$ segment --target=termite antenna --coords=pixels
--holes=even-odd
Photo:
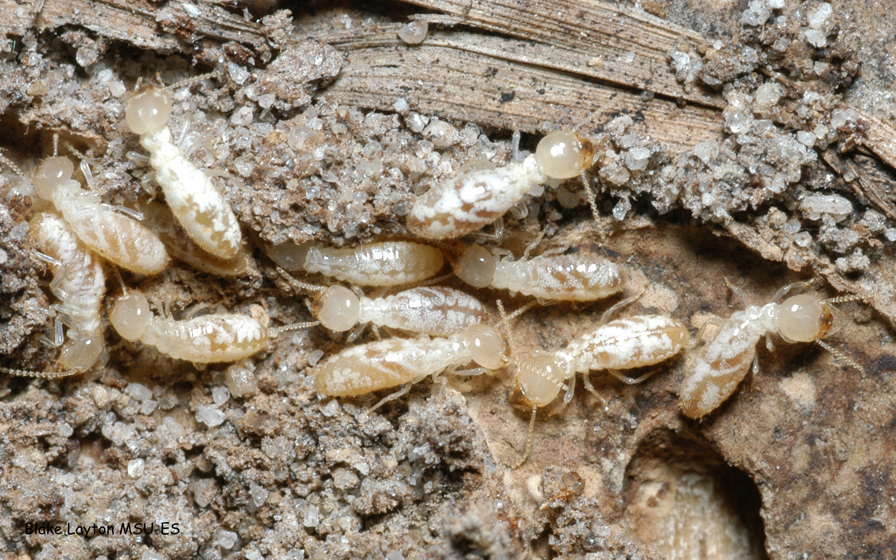
[[[439,277],[433,278],[414,284],[413,284],[408,287],[427,287],[438,284],[445,281],[449,280],[455,276],[453,271],[449,273]]]
[[[530,309],[537,303],[533,301],[519,308],[509,315],[506,312],[501,299],[497,299],[496,303],[502,318],[498,325],[498,326],[504,333],[507,339],[511,354],[516,357],[517,353],[517,348],[512,329],[509,328],[509,322]]]
[[[320,293],[325,292],[328,288],[303,282],[296,279],[291,274],[281,267],[277,265],[276,269],[287,282],[295,289],[304,293],[309,294]]]
[[[528,428],[526,443],[523,454],[516,464],[509,466],[513,471],[523,465],[528,459],[531,452],[532,444],[532,439],[537,412],[537,405],[533,405]]]
[[[27,181],[24,174],[18,166],[9,159],[1,154],[0,155],[0,163],[4,164],[8,167],[18,176],[23,180]]]
[[[211,72],[202,74],[189,78],[184,79],[163,88],[167,90],[173,90],[182,87],[191,85],[195,83],[200,82],[209,78],[217,77],[217,72]]]
[[[596,200],[596,196],[590,185],[590,182],[585,172],[583,170],[581,177],[586,196],[591,209],[594,221],[596,222],[600,219],[600,215],[598,211]]]
[[[836,304],[854,301],[860,301],[864,302],[866,301],[865,297],[855,294],[850,295],[840,296],[836,297],[822,300],[821,304]]]
[[[854,358],[819,339],[815,339],[815,342],[820,346],[832,354],[836,358],[853,367],[861,373],[866,375],[866,371],[862,365],[857,362]]]
[[[78,373],[74,371],[52,372],[37,372],[28,370],[0,367],[0,371],[12,375],[22,377],[27,377],[49,379],[54,379],[74,375]]]
[[[320,325],[320,321],[312,321],[308,322],[302,322],[284,326],[269,329],[270,336],[276,336],[285,332],[309,328]]]
[[[57,157],[58,155],[59,141],[59,134],[54,132],[53,137],[53,157]]]

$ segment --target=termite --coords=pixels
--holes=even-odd
[[[470,171],[454,177],[434,187],[416,199],[408,214],[407,223],[409,230],[422,238],[436,240],[460,237],[475,231],[497,220],[535,188],[549,179],[563,180],[579,176],[591,167],[596,147],[588,138],[571,131],[556,131],[541,139],[534,154],[528,156],[520,162],[512,162],[500,168]]]
[[[518,260],[500,259],[481,246],[477,244],[466,249],[454,266],[454,272],[464,282],[478,288],[491,287],[531,296],[544,300],[591,301],[607,297],[622,290],[624,282],[623,275],[617,265],[599,256],[589,253],[580,253],[564,255],[550,255]]]
[[[167,125],[172,110],[172,99],[168,90],[151,85],[143,87],[128,100],[125,111],[126,122],[131,131],[140,136],[140,145],[149,152],[149,162],[155,172],[155,179],[162,188],[167,203],[176,218],[188,235],[209,253],[223,259],[231,259],[237,256],[242,242],[242,235],[239,224],[230,206],[212,183],[209,177],[190,162],[181,150],[172,143],[170,130]]]
[[[315,382],[318,392],[326,396],[348,397],[364,395],[372,392],[405,384],[404,388],[380,401],[371,410],[406,393],[413,384],[430,376],[436,376],[447,369],[464,365],[472,361],[479,365],[481,369],[465,370],[464,374],[480,373],[485,370],[496,370],[503,366],[506,349],[503,337],[496,327],[477,323],[447,338],[440,337],[430,338],[423,336],[411,339],[398,338],[376,341],[346,349],[324,362],[316,372]]]
[[[104,350],[102,303],[105,290],[105,277],[100,258],[82,244],[66,220],[55,214],[46,212],[37,215],[30,222],[31,234],[42,253],[40,257],[48,262],[55,276],[50,284],[51,291],[61,301],[52,305],[57,315],[54,332],[54,346],[62,345],[58,365],[65,371],[44,373],[0,367],[0,370],[17,375],[52,378],[80,373],[88,370],[98,361]],[[68,326],[67,341],[63,344],[62,323]]]
[[[311,242],[299,244],[289,242],[268,248],[268,255],[279,265],[288,270],[303,270],[308,273],[318,273],[355,285],[388,287],[418,282],[429,279],[441,270],[444,264],[444,257],[438,249],[419,243],[407,241],[385,241],[365,244],[351,248],[333,248]]]
[[[550,405],[564,389],[563,407],[573,398],[576,373],[582,373],[586,389],[600,398],[591,383],[589,373],[595,370],[604,370],[627,384],[638,384],[656,372],[650,372],[637,378],[628,377],[618,370],[640,368],[661,363],[680,353],[686,346],[690,337],[688,329],[681,321],[661,315],[642,315],[606,322],[616,311],[639,297],[635,296],[614,305],[604,313],[597,328],[553,353],[541,352],[522,362],[517,367],[516,386],[512,399],[525,407],[531,407],[531,415],[525,452],[515,468],[523,464],[530,454],[532,435],[537,409]]]
[[[93,190],[93,177],[88,166],[82,161],[81,169],[91,190],[86,192],[73,178],[74,166],[68,158],[55,156],[44,159],[35,173],[32,184],[38,197],[51,203],[69,224],[78,237],[88,248],[112,263],[136,273],[152,275],[162,272],[168,264],[168,257],[163,244],[148,228],[130,216],[114,211],[100,201],[99,197]]]
[[[245,272],[251,260],[248,250],[242,245],[235,258],[223,259],[205,251],[191,238],[187,236],[175,219],[170,210],[163,204],[155,202],[144,205],[139,205],[139,210],[143,215],[145,224],[158,236],[171,256],[201,271],[220,276],[236,276]]]
[[[267,348],[271,338],[285,331],[316,326],[318,322],[301,323],[277,328],[270,328],[254,317],[232,313],[214,313],[186,320],[176,320],[169,317],[160,317],[151,312],[147,299],[140,291],[129,290],[115,300],[109,314],[109,321],[122,338],[129,341],[138,341],[157,348],[161,352],[171,357],[199,364],[233,362],[249,357]]]
[[[278,267],[281,274],[295,289],[315,294],[310,303],[312,313],[326,329],[338,332],[348,331],[357,325],[369,324],[436,336],[447,336],[460,332],[469,326],[487,321],[488,313],[482,304],[475,298],[461,291],[445,287],[417,287],[384,297],[370,298],[338,285],[327,287],[317,286],[298,281],[283,269]],[[350,342],[357,335],[350,337]]]
[[[746,375],[752,363],[754,373],[758,371],[758,358],[755,348],[761,337],[765,336],[769,350],[773,350],[770,335],[776,333],[787,343],[815,342],[864,374],[864,368],[857,362],[820,340],[838,331],[840,327],[831,304],[860,299],[851,295],[826,299],[808,293],[790,297],[780,304],[776,303],[794,288],[805,286],[809,282],[800,282],[785,286],[776,293],[771,302],[761,306],[749,306],[722,322],[712,339],[696,357],[691,371],[683,380],[680,393],[680,408],[686,417],[697,419],[707,415],[729,398]]]

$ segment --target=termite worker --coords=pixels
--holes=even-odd
[[[334,248],[311,242],[297,244],[289,242],[267,248],[268,255],[278,264],[288,270],[303,270],[308,273],[319,273],[355,285],[388,287],[418,282],[429,279],[441,270],[444,264],[444,257],[438,249],[419,243],[407,241],[384,241],[365,244],[350,248]]]
[[[597,255],[585,253],[540,256],[529,259],[524,258],[519,260],[501,259],[479,245],[473,245],[465,250],[454,266],[454,272],[464,282],[478,288],[491,287],[531,296],[544,300],[591,301],[607,297],[623,290],[624,277],[617,265]]]
[[[277,328],[269,328],[253,317],[232,313],[214,313],[186,320],[178,320],[153,314],[150,310],[146,297],[138,291],[129,291],[115,300],[109,314],[110,322],[121,337],[129,341],[138,341],[157,348],[161,352],[174,358],[199,364],[232,362],[249,357],[267,348],[271,338],[285,331],[316,326],[317,322],[303,323]]]
[[[372,392],[405,384],[404,388],[380,401],[375,408],[406,393],[413,384],[427,377],[437,375],[447,369],[464,365],[472,361],[482,367],[478,370],[467,370],[464,374],[498,369],[503,366],[506,348],[503,338],[497,328],[482,323],[468,327],[461,332],[446,338],[429,338],[424,336],[412,339],[396,338],[372,342],[347,349],[325,361],[316,372],[315,382],[318,392],[328,396],[347,397],[364,395]]]
[[[162,242],[145,226],[131,217],[114,211],[100,202],[99,196],[94,192],[82,189],[80,184],[73,179],[74,166],[68,158],[55,156],[44,159],[37,169],[33,179],[34,190],[38,197],[51,203],[67,222],[78,237],[89,249],[116,265],[136,273],[152,275],[162,272],[168,264],[168,255]],[[82,164],[82,171],[92,188],[92,174],[86,164]]]
[[[454,177],[434,187],[416,199],[408,214],[407,224],[410,231],[416,235],[426,239],[438,240],[459,237],[475,231],[495,221],[523,199],[526,194],[549,179],[567,179],[579,176],[592,165],[595,147],[590,140],[572,131],[556,131],[541,139],[534,154],[530,155],[520,162],[512,162],[501,168],[471,171]]]
[[[168,208],[163,204],[156,202],[152,202],[148,204],[139,206],[139,210],[143,214],[144,222],[160,239],[171,256],[201,271],[220,276],[236,276],[245,272],[251,260],[248,250],[242,245],[235,258],[227,259],[222,259],[205,251],[183,231]]]
[[[703,348],[695,359],[691,372],[683,379],[680,394],[680,408],[686,417],[697,419],[707,415],[729,398],[746,375],[752,363],[754,372],[758,372],[758,361],[755,348],[761,337],[766,336],[768,347],[772,349],[770,335],[776,333],[787,343],[806,342],[815,342],[860,371],[864,373],[864,368],[854,360],[826,344],[821,340],[839,330],[831,304],[859,299],[851,296],[823,299],[811,294],[802,294],[790,297],[780,304],[776,303],[792,289],[807,284],[803,282],[785,286],[775,294],[771,302],[763,306],[750,306],[743,310],[735,313],[721,324],[710,342]]]
[[[167,125],[171,113],[172,99],[168,91],[148,84],[142,88],[127,101],[125,118],[130,129],[140,136],[140,144],[150,153],[149,162],[155,172],[155,177],[164,192],[166,201],[176,218],[188,235],[207,252],[222,259],[233,259],[239,252],[242,240],[242,235],[239,224],[230,206],[212,183],[209,177],[189,161],[178,147],[171,142],[171,132]]]
[[[294,288],[301,291],[315,293],[310,304],[312,313],[325,328],[338,332],[344,332],[358,325],[369,324],[436,336],[447,336],[459,332],[472,325],[484,322],[488,319],[488,314],[483,305],[475,298],[461,291],[445,287],[418,287],[402,291],[396,294],[378,298],[369,298],[338,285],[327,287],[317,286],[298,281],[281,268],[280,272]]]
[[[37,215],[30,222],[31,233],[55,275],[50,285],[51,292],[58,297],[61,302],[51,305],[57,314],[54,332],[54,344],[62,347],[58,365],[64,371],[43,373],[9,368],[0,368],[10,374],[38,377],[59,377],[87,371],[98,361],[104,351],[105,343],[103,332],[102,302],[105,291],[105,278],[100,259],[81,243],[65,219],[55,214],[46,212]],[[68,325],[67,340],[63,345],[62,323]]]
[[[573,398],[576,373],[583,373],[585,387],[599,398],[590,381],[589,372],[597,370],[605,370],[627,384],[637,384],[647,379],[653,371],[635,379],[622,374],[617,370],[640,368],[661,363],[680,353],[688,343],[689,332],[686,326],[678,320],[660,315],[642,315],[606,322],[608,318],[620,308],[634,301],[635,297],[613,305],[603,316],[597,328],[553,353],[540,352],[519,364],[516,379],[516,390],[512,398],[523,406],[531,408],[530,426],[524,455],[514,468],[524,464],[530,452],[532,432],[538,407],[546,407],[557,398],[561,389],[565,389],[563,407]]]

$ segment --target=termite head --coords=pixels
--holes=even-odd
[[[288,271],[304,270],[309,251],[316,245],[312,242],[296,243],[292,241],[288,241],[278,245],[265,245],[265,249],[269,257],[284,269]]]
[[[511,395],[511,403],[527,408],[535,406],[544,407],[554,401],[564,387],[563,383],[565,375],[558,363],[550,354],[543,352],[537,352],[536,354],[518,365],[515,390]]]
[[[555,131],[546,136],[538,143],[535,153],[535,159],[549,177],[555,179],[567,179],[579,176],[590,167],[593,159],[595,147],[589,139],[571,131]]]
[[[321,325],[330,330],[338,332],[346,331],[358,324],[360,317],[360,301],[358,296],[350,290],[341,286],[332,286],[316,295],[311,301],[310,307],[313,315],[320,321]]]
[[[454,272],[461,280],[468,284],[477,288],[483,288],[491,285],[494,277],[497,266],[497,258],[486,249],[478,244],[474,245],[466,249],[454,266]]]
[[[506,351],[506,344],[499,330],[492,326],[481,324],[474,324],[466,328],[460,335],[469,351],[472,360],[480,366],[490,370],[497,370],[504,366]]]
[[[77,372],[82,372],[88,370],[98,361],[104,350],[104,339],[100,336],[93,336],[71,330],[68,331],[69,340],[63,347],[60,355],[59,362],[60,366],[66,370]]]
[[[784,340],[791,343],[798,342],[809,342],[826,337],[836,331],[835,316],[832,307],[815,295],[807,294],[801,294],[789,298],[779,305],[777,313],[777,320],[778,332]]]
[[[146,297],[141,292],[131,292],[117,298],[113,304],[109,316],[110,323],[121,337],[129,341],[139,340],[144,333],[152,317]]]
[[[34,175],[33,184],[36,192],[38,196],[45,200],[52,200],[52,195],[58,186],[67,181],[71,180],[74,172],[74,167],[72,162],[66,157],[50,157],[43,160]]]
[[[165,128],[171,113],[172,101],[171,95],[165,90],[152,85],[147,85],[142,88],[127,101],[125,117],[128,127],[135,133],[139,135],[158,132]]]

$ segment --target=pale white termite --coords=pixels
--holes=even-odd
[[[707,415],[729,398],[746,375],[752,363],[754,372],[758,372],[758,361],[755,348],[761,337],[766,336],[767,346],[772,349],[770,335],[776,333],[785,341],[790,343],[814,341],[841,359],[864,373],[864,368],[854,360],[820,340],[840,330],[831,304],[859,299],[852,296],[825,299],[809,294],[802,294],[790,297],[780,304],[776,303],[792,289],[807,284],[803,282],[789,285],[779,290],[770,303],[763,306],[750,306],[743,310],[735,313],[721,324],[710,342],[703,347],[695,359],[691,371],[683,380],[680,392],[680,407],[685,416],[696,419]]]
[[[270,328],[254,317],[232,313],[214,313],[190,319],[180,320],[155,315],[150,310],[146,297],[138,291],[129,291],[115,300],[109,314],[110,322],[121,337],[129,341],[138,341],[157,348],[161,352],[169,356],[199,364],[231,362],[249,357],[267,348],[271,338],[285,331],[316,326],[317,322],[303,323],[277,328]]]
[[[127,101],[125,118],[130,129],[140,136],[140,144],[150,153],[149,162],[155,172],[155,177],[164,192],[166,201],[178,221],[190,237],[209,253],[223,259],[231,259],[237,256],[242,242],[242,235],[239,224],[230,206],[212,183],[209,177],[189,161],[178,147],[172,143],[170,130],[167,125],[172,106],[171,95],[165,90],[151,85],[142,88]]]
[[[102,303],[105,290],[105,278],[100,258],[82,244],[66,220],[50,211],[36,215],[30,222],[31,235],[54,273],[54,277],[50,284],[51,292],[61,301],[52,305],[57,315],[54,333],[54,346],[63,345],[57,365],[64,371],[43,373],[17,369],[4,368],[0,370],[17,375],[40,377],[59,377],[83,372],[91,368],[100,358],[104,350]],[[62,323],[68,326],[67,340],[63,343]]]
[[[500,259],[479,245],[473,245],[465,250],[454,266],[454,272],[464,282],[478,288],[491,287],[532,296],[543,300],[590,301],[607,297],[622,290],[624,282],[623,275],[617,265],[599,256],[589,253],[538,256],[530,259],[523,258],[518,260]]]
[[[408,214],[407,223],[409,230],[417,236],[435,240],[459,237],[475,231],[495,221],[523,199],[525,195],[549,179],[567,179],[580,176],[584,171],[591,167],[595,148],[591,141],[575,132],[567,131],[558,131],[546,135],[538,144],[535,153],[518,162],[512,162],[500,168],[470,171],[454,177],[434,187],[416,199]]]
[[[438,249],[419,243],[407,241],[386,241],[365,244],[351,248],[333,248],[311,242],[299,244],[289,242],[268,248],[268,255],[278,264],[287,270],[302,270],[336,278],[354,285],[375,286],[395,286],[423,281],[435,275],[444,266],[444,257]]]
[[[54,157],[45,158],[34,174],[33,185],[37,196],[46,201],[51,202],[81,240],[89,249],[118,266],[137,273],[149,275],[159,274],[168,264],[168,257],[163,244],[148,228],[130,216],[112,210],[109,206],[102,203],[95,192],[82,189],[80,184],[73,179],[74,167],[68,157]],[[85,163],[82,168],[88,182],[92,184],[92,175]]]
[[[660,315],[642,315],[605,322],[620,307],[633,302],[636,296],[612,306],[603,316],[597,328],[553,353],[539,352],[519,364],[517,368],[515,395],[511,398],[532,410],[525,453],[515,468],[525,462],[531,450],[531,440],[537,409],[548,405],[556,399],[561,390],[565,389],[563,403],[564,407],[573,397],[576,373],[583,373],[585,387],[599,398],[590,381],[589,372],[596,370],[605,370],[627,384],[641,383],[655,372],[651,372],[637,378],[631,378],[617,371],[643,367],[658,364],[671,358],[683,350],[688,343],[689,333],[686,325],[675,319]]]
[[[327,287],[317,286],[297,281],[280,267],[280,272],[294,288],[301,291],[314,293],[310,306],[312,313],[325,328],[338,332],[348,331],[357,325],[369,324],[436,336],[447,336],[460,332],[469,326],[487,321],[488,313],[482,304],[475,298],[461,291],[445,287],[417,287],[384,297],[370,298],[338,285]]]
[[[241,246],[236,256],[230,259],[222,259],[203,250],[191,237],[187,236],[175,219],[170,210],[163,204],[156,202],[138,206],[143,215],[144,222],[160,239],[171,256],[190,265],[200,271],[221,276],[236,276],[245,272],[251,260],[249,253],[245,246]]]
[[[446,338],[441,337],[429,338],[424,336],[412,339],[396,338],[372,342],[347,349],[325,361],[317,370],[315,376],[317,392],[328,396],[347,397],[364,395],[372,392],[405,384],[404,388],[380,401],[375,408],[406,393],[413,384],[429,376],[436,376],[447,369],[464,365],[472,361],[486,370],[494,370],[503,366],[506,347],[503,338],[497,328],[482,324],[476,324]],[[480,370],[465,370],[465,374],[484,371]]]

